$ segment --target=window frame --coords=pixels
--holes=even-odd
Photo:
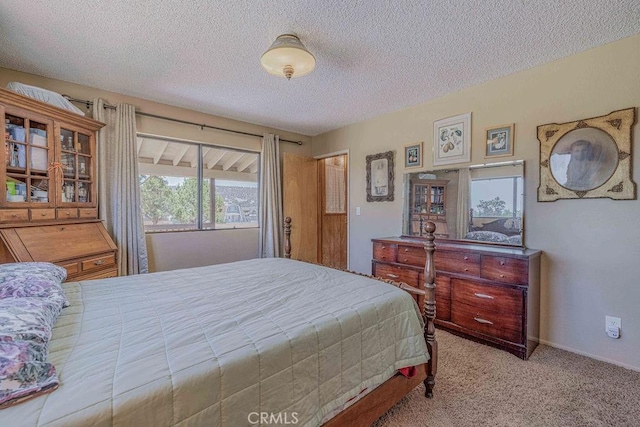
[[[141,132],[136,132],[136,138],[147,138],[172,143],[187,144],[197,147],[197,159],[196,174],[198,190],[197,197],[197,210],[196,229],[172,230],[149,230],[143,225],[145,235],[150,234],[193,232],[223,231],[234,230],[248,230],[260,228],[259,220],[260,216],[260,193],[261,183],[260,179],[261,173],[261,152],[252,150],[203,142],[194,141],[150,134]],[[256,155],[257,159],[256,182],[258,221],[257,226],[224,228],[215,228],[215,216],[212,220],[213,228],[203,228],[204,224],[204,214],[203,210],[204,204],[203,186],[204,182],[203,148],[210,148]],[[138,156],[136,156],[138,167],[141,163]],[[138,177],[145,175],[138,171]],[[216,200],[211,200],[214,205]]]

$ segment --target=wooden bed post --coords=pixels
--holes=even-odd
[[[426,294],[424,306],[425,338],[429,352],[431,357],[427,366],[427,377],[424,381],[426,391],[425,395],[429,398],[433,397],[433,389],[435,385],[435,377],[437,370],[437,364],[438,346],[435,337],[435,327],[434,322],[436,315],[435,292],[435,267],[434,263],[435,239],[434,232],[436,228],[436,224],[430,221],[426,225],[426,238],[424,246],[426,253],[425,272],[424,276],[425,280],[425,288]]]
[[[291,242],[290,238],[291,232],[291,220],[290,216],[285,218],[284,231],[285,242],[284,245],[284,254],[285,258],[291,258]]]

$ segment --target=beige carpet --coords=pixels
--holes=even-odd
[[[423,386],[418,387],[375,423],[375,427],[392,426],[436,426],[440,427],[491,426],[640,426],[640,373],[543,345],[538,346],[528,361],[524,361],[509,353],[467,340],[438,330],[436,334],[439,344],[440,358],[433,399],[425,399]]]

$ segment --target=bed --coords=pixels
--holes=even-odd
[[[147,425],[152,426],[227,426],[289,424],[309,426],[368,425],[423,381],[428,396],[432,396],[437,357],[433,320],[435,316],[433,250],[433,226],[426,241],[425,289],[415,289],[403,284],[388,284],[368,277],[284,258],[250,260],[213,266],[83,282],[63,283],[63,287],[70,304],[57,319],[49,346],[49,361],[56,367],[60,385],[58,389],[0,411],[0,425],[77,426]],[[414,366],[414,376],[407,377],[397,372]],[[290,254],[290,220],[288,221],[286,248]],[[413,301],[424,296],[425,305],[420,309]]]

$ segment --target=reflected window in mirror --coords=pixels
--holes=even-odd
[[[443,239],[467,240],[481,243],[517,246],[524,246],[523,215],[524,161],[515,161],[461,168],[405,174],[403,182],[403,197],[404,201],[403,218],[403,236],[424,237],[424,228],[428,220],[436,223],[436,237]]]

